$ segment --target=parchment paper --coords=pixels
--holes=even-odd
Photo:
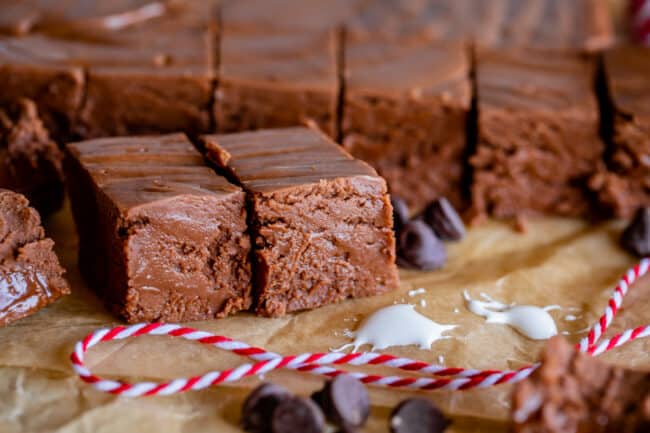
[[[580,311],[552,311],[560,330],[573,333],[566,338],[576,342],[585,333],[577,333],[600,316],[617,277],[636,260],[622,251],[616,242],[623,223],[612,222],[595,225],[579,220],[545,219],[531,222],[527,234],[519,234],[506,224],[491,222],[472,230],[462,243],[449,244],[450,261],[443,270],[435,272],[401,272],[401,290],[384,296],[347,302],[278,319],[258,318],[246,313],[218,321],[191,323],[194,327],[238,339],[285,354],[324,351],[351,341],[343,335],[345,329],[354,330],[362,318],[382,307],[397,302],[413,303],[418,311],[439,323],[460,325],[450,333],[454,338],[434,343],[430,351],[409,347],[388,349],[392,353],[432,362],[443,356],[445,365],[478,368],[512,368],[534,361],[543,343],[530,341],[504,325],[488,325],[464,308],[461,293],[466,288],[476,297],[482,291],[501,301],[544,306],[556,303],[563,307],[577,307]],[[249,389],[260,381],[252,377],[231,386],[173,396],[132,399],[104,394],[81,382],[73,373],[67,360],[75,342],[94,329],[118,324],[82,282],[76,266],[76,234],[67,209],[48,220],[47,230],[54,238],[73,289],[73,294],[31,317],[0,330],[0,432],[197,432],[201,431],[236,432],[241,402]],[[106,343],[90,350],[88,364],[94,372],[116,378],[162,380],[238,365],[245,359],[187,341],[163,337],[142,337],[117,343]],[[402,399],[416,394],[432,399],[456,420],[451,432],[506,431],[510,389],[509,385],[476,391],[419,393],[371,388],[372,414],[366,432],[388,432],[387,419],[391,407]],[[647,323],[650,319],[649,279],[635,286],[610,332]],[[650,368],[650,340],[637,341],[603,356],[608,361],[637,368]],[[268,374],[265,379],[283,384],[304,395],[321,386],[322,379],[306,374],[282,371]],[[408,297],[408,289],[426,288],[424,295]],[[563,319],[568,313],[582,317],[574,322]],[[420,307],[419,300],[426,299],[426,307]]]

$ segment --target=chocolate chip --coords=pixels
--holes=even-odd
[[[449,426],[450,422],[437,407],[427,400],[419,398],[413,398],[402,401],[393,411],[390,418],[390,429],[391,433],[442,433]]]
[[[293,397],[283,401],[274,410],[271,421],[271,429],[272,433],[323,433],[325,426],[325,418],[320,408],[311,399],[300,397]]]
[[[430,227],[421,220],[412,220],[404,225],[398,236],[398,243],[397,248],[398,262],[401,266],[423,270],[432,270],[440,268],[445,264],[447,257],[445,245],[436,236]]]
[[[406,202],[399,198],[391,195],[391,203],[393,210],[394,231],[399,232],[401,229],[410,219],[408,206],[407,206]]]
[[[463,239],[466,232],[464,224],[462,220],[455,209],[447,199],[443,197],[431,202],[424,211],[422,215],[423,220],[429,225],[440,239],[444,240],[457,241]]]
[[[246,399],[243,404],[241,424],[245,431],[256,433],[263,433],[270,432],[270,421],[274,411],[281,402],[291,398],[290,392],[284,388],[270,383],[264,383],[253,390]]]
[[[650,207],[645,207],[638,210],[631,222],[623,232],[621,238],[621,243],[624,248],[630,252],[638,256],[643,257],[650,255]]]
[[[369,415],[370,407],[370,402],[368,393],[364,385],[352,376],[348,375],[339,375],[332,380],[327,382],[322,390],[312,395],[312,399],[322,408],[327,418],[345,431],[354,431],[354,428],[361,426],[365,423]]]

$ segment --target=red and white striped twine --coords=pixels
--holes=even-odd
[[[445,389],[450,390],[463,390],[517,382],[529,376],[540,364],[534,364],[514,370],[480,370],[448,367],[416,360],[372,352],[350,353],[308,353],[284,356],[225,337],[175,324],[155,323],[119,327],[97,330],[75,345],[75,349],[71,356],[72,366],[82,380],[105,392],[131,397],[158,395],[168,395],[237,381],[247,376],[260,375],[278,369],[289,369],[329,377],[346,373],[354,376],[364,383],[377,386],[423,390]],[[246,357],[256,362],[243,364],[235,368],[219,371],[212,371],[202,375],[159,383],[150,382],[130,383],[102,378],[95,375],[84,365],[85,354],[92,347],[102,342],[124,339],[144,335],[152,335],[178,337],[208,345]],[[581,351],[595,356],[639,338],[650,336],[650,325],[627,330],[605,341],[598,342],[614,319],[631,285],[648,271],[650,260],[645,258],[623,275],[614,290],[603,315],[591,329],[588,335],[578,343],[577,348]],[[356,372],[348,372],[338,369],[339,365],[379,365],[422,374],[424,376],[385,376]]]

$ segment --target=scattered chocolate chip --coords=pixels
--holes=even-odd
[[[402,401],[393,411],[390,418],[390,429],[391,433],[442,433],[449,426],[450,422],[437,407],[427,400],[419,398],[413,398]]]
[[[313,394],[312,398],[323,410],[327,418],[345,431],[354,431],[354,428],[362,426],[366,421],[369,415],[370,407],[370,402],[368,393],[365,387],[360,381],[349,375],[339,375],[332,380],[327,382],[322,390]]]
[[[429,204],[422,214],[423,220],[431,227],[438,237],[442,240],[458,241],[464,238],[466,232],[464,224],[456,210],[446,198],[442,197]]]
[[[407,206],[406,202],[399,198],[391,195],[391,203],[393,210],[394,231],[399,232],[401,229],[410,219],[408,206]]]
[[[264,383],[253,390],[246,399],[243,404],[241,424],[244,430],[253,433],[263,433],[270,432],[269,422],[277,406],[282,402],[291,398],[290,392],[284,388],[270,383]]]
[[[425,270],[432,270],[440,268],[445,264],[447,257],[445,245],[436,236],[430,227],[421,220],[412,220],[404,225],[398,236],[397,247],[398,262],[401,266]]]
[[[310,399],[301,397],[293,397],[283,401],[274,409],[271,421],[271,429],[272,433],[323,433],[325,426],[325,419],[320,407]]]
[[[630,223],[623,232],[621,238],[621,243],[624,248],[630,252],[638,256],[643,257],[650,255],[650,207],[645,207],[638,210]]]

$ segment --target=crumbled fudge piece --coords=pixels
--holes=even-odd
[[[68,144],[66,170],[72,207],[80,238],[80,269],[89,283],[119,315],[129,322],[146,321],[187,321],[221,317],[250,307],[250,240],[246,230],[245,196],[241,190],[213,172],[183,133],[160,136],[108,138]]]
[[[63,201],[62,153],[50,138],[38,115],[36,106],[33,101],[22,99],[4,109],[0,108],[0,187],[9,189],[25,195],[33,206],[44,216],[58,209]]]
[[[250,130],[304,125],[311,120],[323,131],[335,139],[338,88],[336,40],[333,32],[314,33],[242,32],[233,31],[227,26],[223,29],[221,37],[219,82],[215,99],[215,118],[219,132],[238,132]]]
[[[474,211],[479,215],[489,214],[499,218],[510,218],[530,214],[551,214],[575,216],[588,214],[592,205],[587,186],[588,180],[601,164],[604,146],[599,137],[599,111],[593,91],[594,68],[592,62],[578,55],[527,50],[501,51],[478,49],[476,58],[477,66],[478,134],[476,153],[470,159],[473,170],[472,198]]]
[[[236,134],[204,136],[204,141],[209,156],[247,191],[250,208],[250,228],[253,238],[255,277],[254,286],[258,315],[279,316],[290,312],[318,307],[348,298],[380,294],[398,287],[398,277],[395,262],[395,241],[392,229],[392,211],[384,180],[368,165],[355,159],[322,134],[307,128],[288,128]]]
[[[421,210],[432,200],[440,196],[447,196],[457,207],[463,203],[461,184],[465,156],[467,118],[471,100],[468,52],[462,43],[434,43],[425,39],[412,41],[347,38],[345,49],[345,92],[342,123],[343,145],[352,155],[369,163],[386,179],[391,192],[407,202],[413,210]]]
[[[607,365],[585,354],[579,353],[570,344],[560,337],[553,337],[547,344],[542,354],[540,367],[526,380],[516,385],[513,396],[512,419],[514,423],[514,433],[554,433],[577,432],[604,433],[636,433],[649,431],[650,423],[650,372],[631,371],[620,367]]]
[[[603,120],[605,124],[606,138],[611,148],[607,160],[607,169],[600,172],[591,179],[591,186],[598,193],[599,201],[610,214],[619,217],[630,217],[639,207],[650,205],[650,105],[648,101],[650,97],[650,49],[643,47],[630,47],[616,47],[604,53],[604,72],[607,92],[605,116]]]
[[[23,195],[0,188],[0,327],[34,313],[64,295],[70,293],[68,284],[64,278],[65,271],[60,265],[57,257],[53,250],[54,241],[45,237],[39,214],[30,206],[28,201]]]

